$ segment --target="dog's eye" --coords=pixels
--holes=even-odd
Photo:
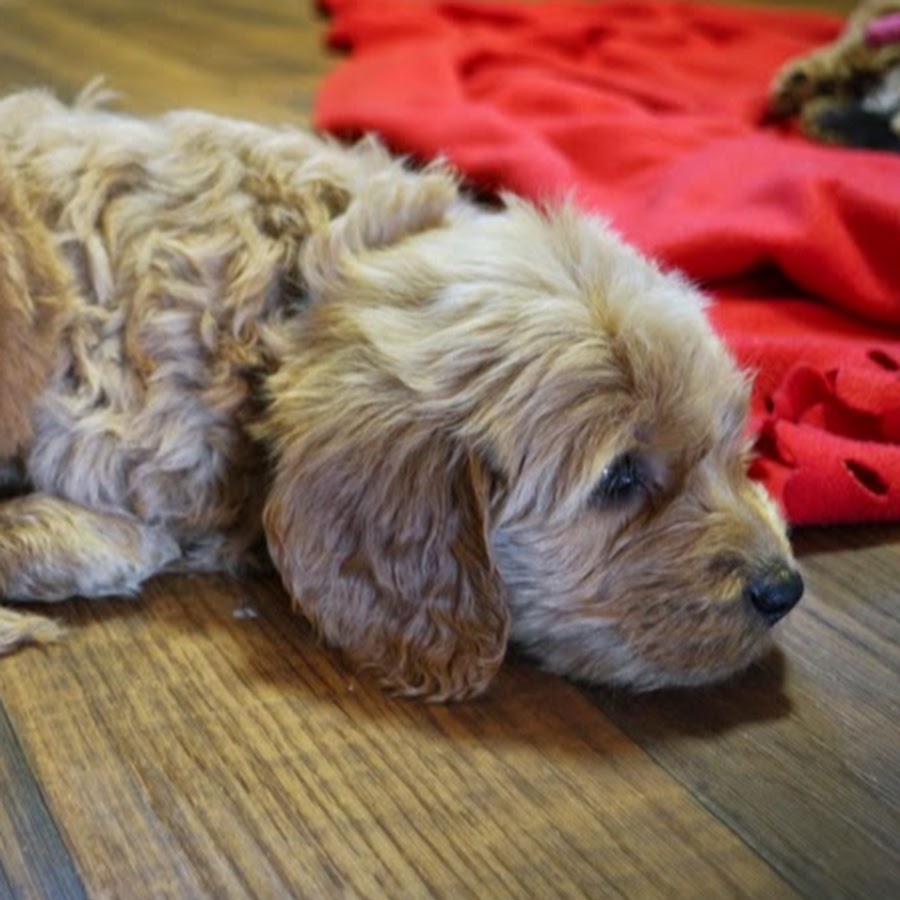
[[[644,474],[642,465],[638,457],[632,453],[623,453],[603,470],[599,481],[591,495],[590,501],[592,505],[608,507],[627,502],[644,490]]]

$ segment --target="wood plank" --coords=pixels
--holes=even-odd
[[[234,585],[223,580],[172,578],[153,584],[144,603],[67,604],[74,629],[62,645],[5,659],[1,695],[90,893],[117,896],[463,896],[792,896],[778,876],[597,711],[578,689],[523,664],[511,666],[489,698],[467,705],[438,708],[389,698],[351,677],[332,654],[316,646],[275,584]],[[234,618],[248,603],[257,618]]]
[[[43,794],[25,757],[17,736],[4,708],[0,705],[0,841],[0,897],[66,898],[74,900],[85,895],[71,858],[45,802]]]
[[[123,108],[150,114],[188,105],[262,121],[306,123],[319,78],[334,62],[323,52],[320,19],[312,3],[238,0],[212,7],[201,0],[187,0],[178,4],[144,4],[111,0],[93,0],[73,5],[65,0],[13,1],[0,5],[0,80],[6,90],[33,85],[51,86],[65,97],[72,97],[90,80],[101,75],[120,95]]]
[[[866,898],[900,896],[900,675],[900,618],[897,606],[900,528],[801,531],[795,538],[808,583],[808,596],[782,629],[782,652],[738,686],[689,694],[663,694],[645,698],[593,693],[600,707],[711,812],[742,836],[803,895]]]

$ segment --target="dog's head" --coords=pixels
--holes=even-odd
[[[779,515],[761,488],[747,478],[747,383],[707,324],[701,298],[678,277],[665,274],[615,237],[603,223],[568,208],[545,214],[512,199],[504,212],[487,214],[461,204],[449,177],[436,171],[377,184],[307,247],[303,269],[314,301],[300,322],[289,362],[271,379],[271,410],[263,432],[273,448],[276,469],[264,520],[272,556],[295,602],[325,636],[401,693],[448,700],[483,691],[501,662],[510,636],[550,669],[580,678],[645,688],[717,680],[745,666],[767,646],[770,626],[794,605],[802,590]]]

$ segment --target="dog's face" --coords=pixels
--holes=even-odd
[[[747,384],[706,322],[701,298],[677,277],[663,274],[596,221],[569,210],[547,216],[514,202],[498,216],[433,206],[400,241],[359,251],[364,224],[347,222],[354,249],[345,253],[334,234],[310,249],[307,277],[317,300],[304,325],[297,363],[274,377],[269,433],[279,465],[265,520],[270,547],[289,591],[322,633],[401,692],[443,699],[482,691],[500,664],[509,634],[549,669],[576,677],[644,688],[715,681],[745,666],[767,647],[770,626],[797,601],[802,590],[780,517],[762,490],[747,478]]]
[[[533,407],[522,410],[537,426],[572,442],[569,451],[548,459],[524,460],[522,476],[499,505],[491,544],[512,604],[512,637],[553,670],[593,681],[612,681],[640,688],[701,683],[726,676],[750,663],[767,645],[770,627],[798,600],[802,587],[794,566],[780,516],[763,489],[747,477],[747,385],[706,329],[687,320],[666,335],[666,310],[655,309],[656,321],[626,322],[616,329],[616,375],[590,397],[578,393],[558,408],[559,422],[536,391]],[[517,449],[526,456],[547,452],[535,442]],[[543,488],[554,492],[537,505],[533,502]],[[515,422],[508,423],[513,435],[520,433]]]

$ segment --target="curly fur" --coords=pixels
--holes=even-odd
[[[148,122],[106,112],[84,99],[70,109],[43,92],[28,92],[0,101],[0,312],[0,478],[0,595],[13,602],[135,592],[149,575],[166,571],[251,570],[271,557],[298,609],[332,642],[394,691],[436,699],[471,697],[489,685],[512,637],[553,671],[644,687],[716,680],[746,665],[768,647],[769,621],[753,605],[763,571],[794,572],[782,520],[762,491],[746,477],[747,382],[713,334],[696,291],[622,243],[603,222],[567,206],[543,212],[509,196],[500,212],[471,204],[441,164],[413,171],[369,139],[349,149],[293,129],[273,129],[186,111]],[[6,607],[0,617],[0,651],[51,633]],[[636,463],[627,489],[608,497],[601,489],[624,454]]]

